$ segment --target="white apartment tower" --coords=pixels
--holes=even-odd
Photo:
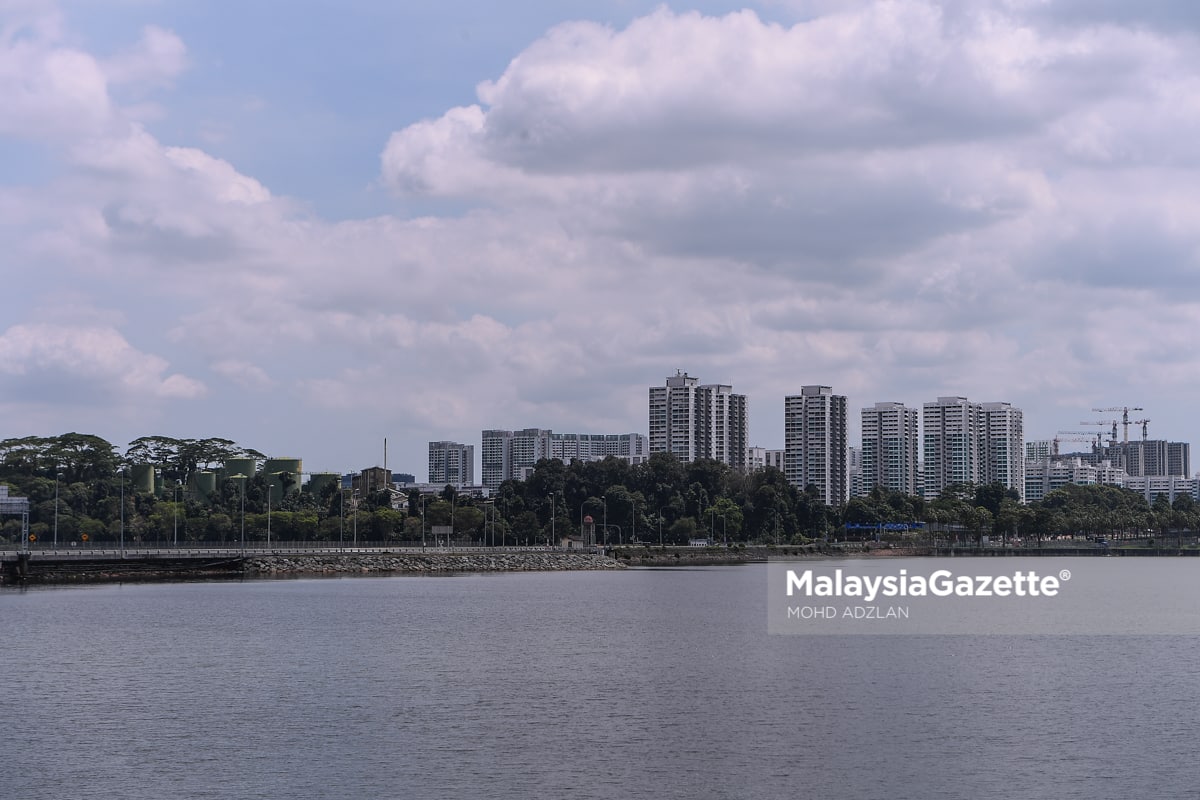
[[[474,446],[448,441],[428,442],[428,483],[440,485],[451,485],[457,488],[474,485]]]
[[[486,488],[493,491],[506,479],[525,479],[539,460],[551,457],[551,431],[531,428],[516,431],[500,430],[483,430],[482,435],[482,484]]]
[[[874,407],[861,409],[862,437],[861,464],[861,493],[866,495],[876,486],[910,495],[918,495],[918,463],[919,459],[918,410],[895,402],[876,402]]]
[[[731,384],[698,385],[698,379],[678,371],[675,376],[666,378],[666,385],[649,387],[649,453],[670,452],[686,463],[701,458],[715,459],[741,470],[747,469],[747,404],[745,395],[733,394]]]
[[[981,404],[982,413],[981,417],[983,449],[984,453],[982,483],[999,482],[1007,488],[1016,490],[1023,501],[1025,494],[1023,419],[1023,411],[1006,402],[989,402]]]
[[[974,403],[963,397],[952,396],[940,398],[923,406],[924,496],[935,499],[950,484],[983,484],[998,482],[1024,496],[1024,448],[1022,411],[1008,403]]]
[[[846,397],[833,394],[830,386],[802,386],[800,395],[785,396],[785,426],[784,471],[789,482],[802,489],[814,485],[827,505],[838,505],[848,500],[847,439],[847,420]]]

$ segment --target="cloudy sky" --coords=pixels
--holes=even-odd
[[[307,470],[347,470],[380,463],[386,436],[391,468],[425,477],[427,440],[478,442],[481,428],[548,427],[566,432],[646,432],[646,390],[678,369],[749,395],[752,443],[781,447],[783,396],[812,383],[848,396],[856,445],[859,408],[887,399],[917,406],[944,394],[1023,407],[1027,438],[1044,438],[1104,415],[1092,407],[1142,406],[1153,437],[1193,441],[1200,380],[1200,5],[1182,0],[997,0],[981,2],[811,0],[659,5],[639,0],[535,0],[519,3],[382,1],[0,0],[0,438],[88,431],[121,445],[140,435],[223,436],[274,455],[304,457]]]

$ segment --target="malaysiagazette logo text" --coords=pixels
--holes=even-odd
[[[1052,575],[1039,575],[1035,570],[995,576],[973,575],[955,575],[951,570],[941,569],[925,575],[909,575],[906,569],[901,569],[898,575],[879,575],[875,576],[845,575],[842,569],[836,569],[833,575],[815,574],[810,569],[798,574],[793,570],[787,570],[786,594],[790,597],[799,594],[811,597],[851,597],[872,603],[876,598],[909,597],[1053,597],[1057,595],[1060,585],[1059,577]]]

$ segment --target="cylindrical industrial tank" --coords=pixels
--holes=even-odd
[[[263,474],[263,478],[270,490],[270,501],[273,506],[278,506],[281,502],[283,498],[283,475],[286,473],[276,472],[268,472],[264,470]],[[287,473],[292,480],[298,480],[298,477]],[[290,485],[288,491],[292,491]]]
[[[190,483],[190,487],[193,492],[200,497],[206,499],[216,490],[217,476],[215,472],[206,472],[193,473]]]
[[[131,466],[130,475],[131,491],[146,493],[152,493],[155,488],[155,466],[148,464],[139,464]]]
[[[342,477],[336,473],[316,473],[310,476],[310,478],[305,489],[319,498],[328,485],[338,486]]]
[[[226,460],[222,472],[222,479],[231,479],[240,474],[250,478],[256,474],[256,460],[253,458],[234,458]]]
[[[277,485],[281,485],[281,477],[287,478],[290,482],[286,486],[287,493],[299,492],[301,485],[302,460],[297,458],[274,458],[266,460],[263,470],[265,474],[272,477],[271,482]],[[282,495],[273,493],[273,500],[277,499]]]

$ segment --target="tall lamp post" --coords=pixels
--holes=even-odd
[[[54,518],[54,546],[57,550],[58,542],[58,508],[59,486],[59,479],[63,477],[62,472],[57,472],[55,479],[55,495]]]
[[[552,546],[552,542],[556,541],[555,524],[556,506],[554,493],[550,493],[548,497],[551,503],[550,515],[551,529],[550,539],[548,541],[548,547]]]
[[[357,522],[358,500],[359,490],[353,490],[353,547],[357,549]]]
[[[636,541],[636,498],[631,495],[632,516],[631,523],[631,547]]]
[[[422,550],[424,551],[426,546],[425,529],[425,495],[420,495],[421,513],[421,534]]]
[[[607,544],[607,531],[608,527],[607,522],[607,511],[606,496],[602,496],[603,510],[603,543],[605,547]]]
[[[267,503],[267,515],[268,519],[266,541],[268,550],[270,549],[271,537],[271,499],[273,488],[273,484],[268,484]]]
[[[124,496],[125,474],[125,467],[120,468],[120,552],[121,558],[125,558],[124,530],[125,526],[125,511]]]
[[[181,481],[177,479],[173,493],[173,547],[178,548],[178,511],[179,493],[181,485]]]
[[[240,530],[241,546],[241,553],[244,558],[245,552],[245,483],[247,476],[243,474],[239,473],[233,478],[241,481],[241,498],[240,502],[241,522]]]

